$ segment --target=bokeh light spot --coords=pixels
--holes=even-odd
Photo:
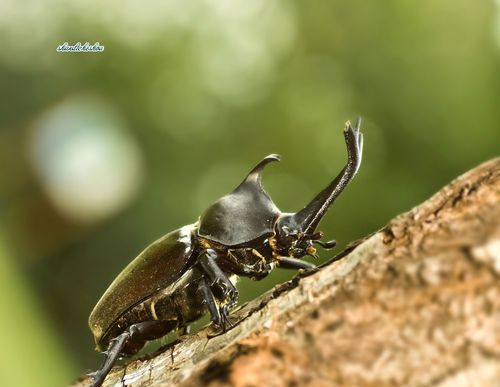
[[[41,184],[55,207],[64,215],[73,220],[86,223],[92,223],[109,217],[127,205],[139,190],[142,174],[142,159],[137,145],[127,133],[122,119],[102,101],[83,97],[70,99],[51,109],[35,124],[29,147],[31,162]]]

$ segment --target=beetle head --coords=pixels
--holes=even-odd
[[[288,256],[296,258],[301,258],[307,255],[317,257],[316,250],[314,243],[318,243],[324,247],[330,248],[336,245],[334,241],[324,243],[319,241],[323,235],[321,232],[308,233],[303,230],[302,225],[296,222],[297,219],[294,214],[283,214],[276,223],[275,238],[276,243],[275,250],[279,256]]]
[[[331,183],[313,198],[309,204],[295,214],[282,214],[276,223],[275,232],[275,251],[282,256],[291,256],[296,258],[300,258],[306,255],[316,256],[316,250],[312,243],[316,243],[325,248],[331,248],[335,246],[335,241],[321,242],[322,232],[315,232],[318,225],[330,206],[350,182],[359,168],[361,162],[363,139],[362,133],[360,131],[361,120],[359,117],[354,126],[348,121],[345,126],[344,131],[344,136],[347,148],[348,157],[347,164]]]

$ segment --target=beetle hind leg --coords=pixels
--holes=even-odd
[[[99,370],[90,374],[93,380],[92,387],[100,387],[108,374],[119,357],[128,355],[132,355],[138,352],[144,345],[147,340],[151,340],[162,336],[174,328],[177,323],[174,321],[146,321],[132,325],[119,335],[111,340],[106,351],[104,353],[106,357],[102,366]]]
[[[104,362],[102,366],[99,370],[89,374],[93,381],[92,387],[100,387],[104,381],[105,378],[110,371],[114,364],[118,358],[124,347],[130,338],[130,333],[126,331],[110,341],[107,351],[102,352],[105,356]]]

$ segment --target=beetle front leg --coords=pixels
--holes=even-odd
[[[298,270],[299,269],[309,270],[316,269],[316,265],[312,263],[295,258],[291,257],[280,257],[277,264],[279,268],[292,269]]]

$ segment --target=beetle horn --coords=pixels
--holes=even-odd
[[[264,167],[269,163],[275,161],[280,161],[281,157],[276,154],[270,154],[262,160],[252,169],[244,180],[240,185],[241,186],[247,183],[257,183],[261,187],[261,182],[262,174]]]
[[[347,164],[331,183],[324,189],[305,207],[294,215],[293,223],[297,224],[304,233],[308,234],[313,232],[328,209],[353,178],[358,170],[361,162],[362,155],[363,137],[360,131],[361,118],[358,118],[354,126],[347,120],[344,130],[344,135],[347,148],[348,157]]]

